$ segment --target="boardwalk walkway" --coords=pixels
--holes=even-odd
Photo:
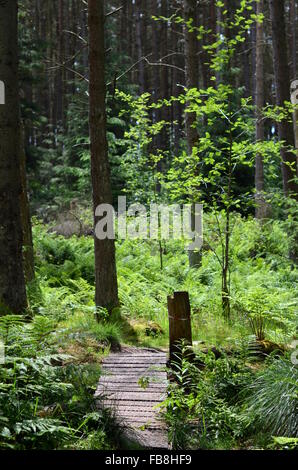
[[[168,443],[166,426],[159,416],[159,409],[155,406],[165,399],[167,390],[166,353],[150,348],[136,348],[128,347],[117,353],[112,353],[104,359],[102,367],[103,371],[96,392],[98,399],[98,405],[112,409],[119,424],[122,428],[128,442],[134,443],[141,448],[169,448]]]

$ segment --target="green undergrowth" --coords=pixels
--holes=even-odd
[[[289,354],[279,357],[273,354],[267,358],[265,362],[259,362],[257,368],[253,367],[247,349],[239,348],[237,357],[224,354],[218,359],[211,351],[207,354],[199,353],[191,362],[187,356],[187,347],[182,345],[180,359],[175,361],[168,396],[162,405],[162,409],[169,428],[169,437],[174,449],[263,449],[284,448],[293,449],[297,447],[298,427],[297,398],[298,368],[292,364]]]
[[[174,291],[185,290],[189,292],[192,310],[193,340],[217,346],[229,346],[254,332],[251,318],[262,318],[266,332],[266,338],[277,343],[288,343],[296,332],[297,325],[296,312],[297,303],[295,288],[297,274],[289,260],[286,232],[282,221],[271,221],[261,227],[254,219],[242,219],[239,215],[235,216],[231,241],[231,296],[232,316],[229,324],[223,320],[221,310],[221,282],[219,264],[213,252],[220,254],[220,244],[213,232],[213,219],[207,215],[205,223],[205,242],[203,248],[202,266],[197,269],[189,269],[187,253],[180,241],[171,240],[164,243],[163,266],[161,271],[158,242],[147,240],[127,240],[117,243],[117,265],[121,314],[106,322],[105,313],[101,312],[102,326],[95,328],[110,328],[115,339],[148,345],[168,347],[168,337],[167,296]],[[32,311],[71,325],[93,323],[94,305],[94,279],[93,242],[92,237],[73,237],[69,239],[47,233],[45,227],[37,223],[34,228],[34,234],[39,290],[31,288],[30,303]]]
[[[60,346],[58,325],[52,318],[36,315],[31,322],[24,322],[23,317],[14,315],[0,316],[0,332],[5,348],[5,362],[0,368],[0,449],[28,450],[29,449],[109,449],[116,445],[111,433],[117,435],[113,417],[97,408],[93,397],[100,374],[100,365],[93,359],[87,362],[83,360],[78,361]]]
[[[286,448],[287,444],[272,438],[295,439],[297,423],[278,408],[279,400],[285,400],[287,410],[294,410],[297,402],[297,388],[293,385],[298,371],[290,365],[290,351],[280,358],[271,356],[264,363],[264,355],[258,356],[256,337],[262,334],[273,351],[276,344],[283,351],[289,349],[297,334],[295,281],[296,272],[288,256],[289,249],[284,221],[270,221],[261,226],[254,220],[233,216],[233,231],[231,241],[231,321],[223,321],[221,309],[221,286],[220,269],[215,253],[220,254],[220,244],[213,229],[214,220],[207,214],[205,218],[205,236],[201,268],[189,269],[187,252],[181,242],[172,240],[163,243],[163,269],[161,269],[159,247],[154,240],[127,240],[116,243],[120,306],[110,315],[103,309],[96,310],[94,304],[94,266],[92,237],[74,237],[67,239],[47,232],[47,227],[35,220],[33,229],[36,267],[36,279],[28,287],[30,323],[11,315],[0,316],[1,337],[5,343],[6,361],[0,368],[0,447],[21,449],[38,448],[59,448],[98,449],[115,448],[119,445],[113,417],[99,411],[94,402],[93,393],[99,378],[102,359],[110,350],[117,351],[122,343],[168,349],[167,296],[175,291],[188,290],[191,303],[194,350],[204,365],[203,370],[192,370],[190,383],[191,393],[185,393],[184,386],[171,388],[166,415],[174,448]],[[211,350],[220,352],[217,360]]]

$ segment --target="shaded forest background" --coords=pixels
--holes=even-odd
[[[73,198],[87,199],[91,190],[89,177],[88,78],[88,51],[87,4],[80,0],[29,1],[21,0],[20,5],[20,31],[22,115],[25,126],[25,147],[30,180],[29,185],[34,210],[38,212],[42,206],[42,216],[48,215]],[[127,169],[125,165],[125,153],[127,149],[125,134],[129,127],[129,120],[118,116],[124,104],[115,93],[115,88],[136,96],[148,92],[150,96],[149,102],[177,97],[182,93],[185,86],[205,89],[214,84],[207,47],[213,44],[216,34],[224,33],[224,25],[220,26],[219,22],[228,17],[232,22],[237,2],[229,1],[223,6],[215,1],[185,2],[190,10],[185,12],[181,1],[136,1],[106,2],[106,72],[109,154],[112,170],[112,185],[114,197],[121,193],[127,182]],[[215,72],[217,83],[228,82],[237,92],[236,101],[243,97],[252,97],[256,104],[256,57],[257,49],[256,34],[257,22],[252,21],[245,33],[245,41],[238,42],[228,70]],[[153,124],[162,121],[168,122],[153,139],[151,147],[165,154],[157,166],[165,173],[172,158],[187,147],[184,106],[178,101],[172,101],[170,105],[150,110],[150,118]],[[264,65],[261,78],[264,92],[263,104],[276,105],[276,99],[271,22],[268,2],[264,1],[263,46]],[[284,1],[287,56],[290,81],[295,79],[297,60],[297,9],[295,1]],[[279,161],[275,160],[265,167],[266,189],[270,192],[283,187]],[[236,172],[238,192],[243,193],[254,188],[255,168],[240,167]],[[188,65],[188,46],[184,39],[183,22],[179,20],[186,15],[194,18],[193,26],[198,28],[192,35],[191,66]],[[264,125],[265,140],[277,141],[277,126],[273,119],[267,118]],[[243,10],[248,19],[257,10],[256,2],[251,2],[250,9]],[[198,134],[206,130],[206,123],[203,118],[197,124]],[[135,194],[130,194],[131,199],[137,198]],[[220,17],[226,9],[225,18]],[[287,93],[290,100],[290,88]],[[197,40],[199,30],[201,34]]]

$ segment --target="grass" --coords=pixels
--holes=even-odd
[[[252,417],[254,429],[261,431],[269,432],[273,435],[278,436],[298,437],[298,416],[297,412],[298,406],[298,371],[296,366],[291,362],[290,358],[287,354],[286,356],[277,358],[273,357],[268,359],[266,367],[256,375],[254,382],[246,389],[248,396],[246,401],[247,411]]]

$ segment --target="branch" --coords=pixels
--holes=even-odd
[[[64,60],[63,65],[64,65],[69,62],[73,61],[85,48],[88,44],[84,45],[75,53],[75,54],[68,58]],[[52,61],[48,60],[46,61],[50,62]],[[57,69],[58,67],[59,69],[59,66],[56,66]],[[56,67],[52,67],[53,68],[55,68]]]
[[[89,80],[83,75],[77,71],[71,68],[66,66],[65,63],[60,64],[59,62],[56,62],[56,65],[52,67],[49,67],[48,71],[49,70],[54,70],[58,68],[63,67],[70,72],[75,74],[81,78],[81,79],[87,81],[85,82],[89,83]]]
[[[146,57],[142,58],[145,60],[148,65],[153,66],[165,66],[171,68],[173,68],[180,71],[185,74],[185,70],[181,68],[171,64],[168,64],[160,62],[149,62],[149,61]],[[162,60],[161,58],[160,61]]]
[[[72,31],[67,30],[63,30],[63,32],[68,33],[72,35],[73,35],[79,39],[86,45],[88,45],[88,43],[83,37]]]
[[[113,15],[114,14],[118,12],[124,8],[124,5],[123,5],[119,7],[106,14],[105,17],[106,18]]]
[[[108,81],[107,86],[111,85],[111,84],[116,82],[122,78],[125,75],[129,72],[137,65],[143,60],[146,60],[146,57],[141,57],[138,61],[133,64],[125,71],[120,75],[113,80],[113,82],[109,82]],[[153,53],[148,54],[150,55]]]

